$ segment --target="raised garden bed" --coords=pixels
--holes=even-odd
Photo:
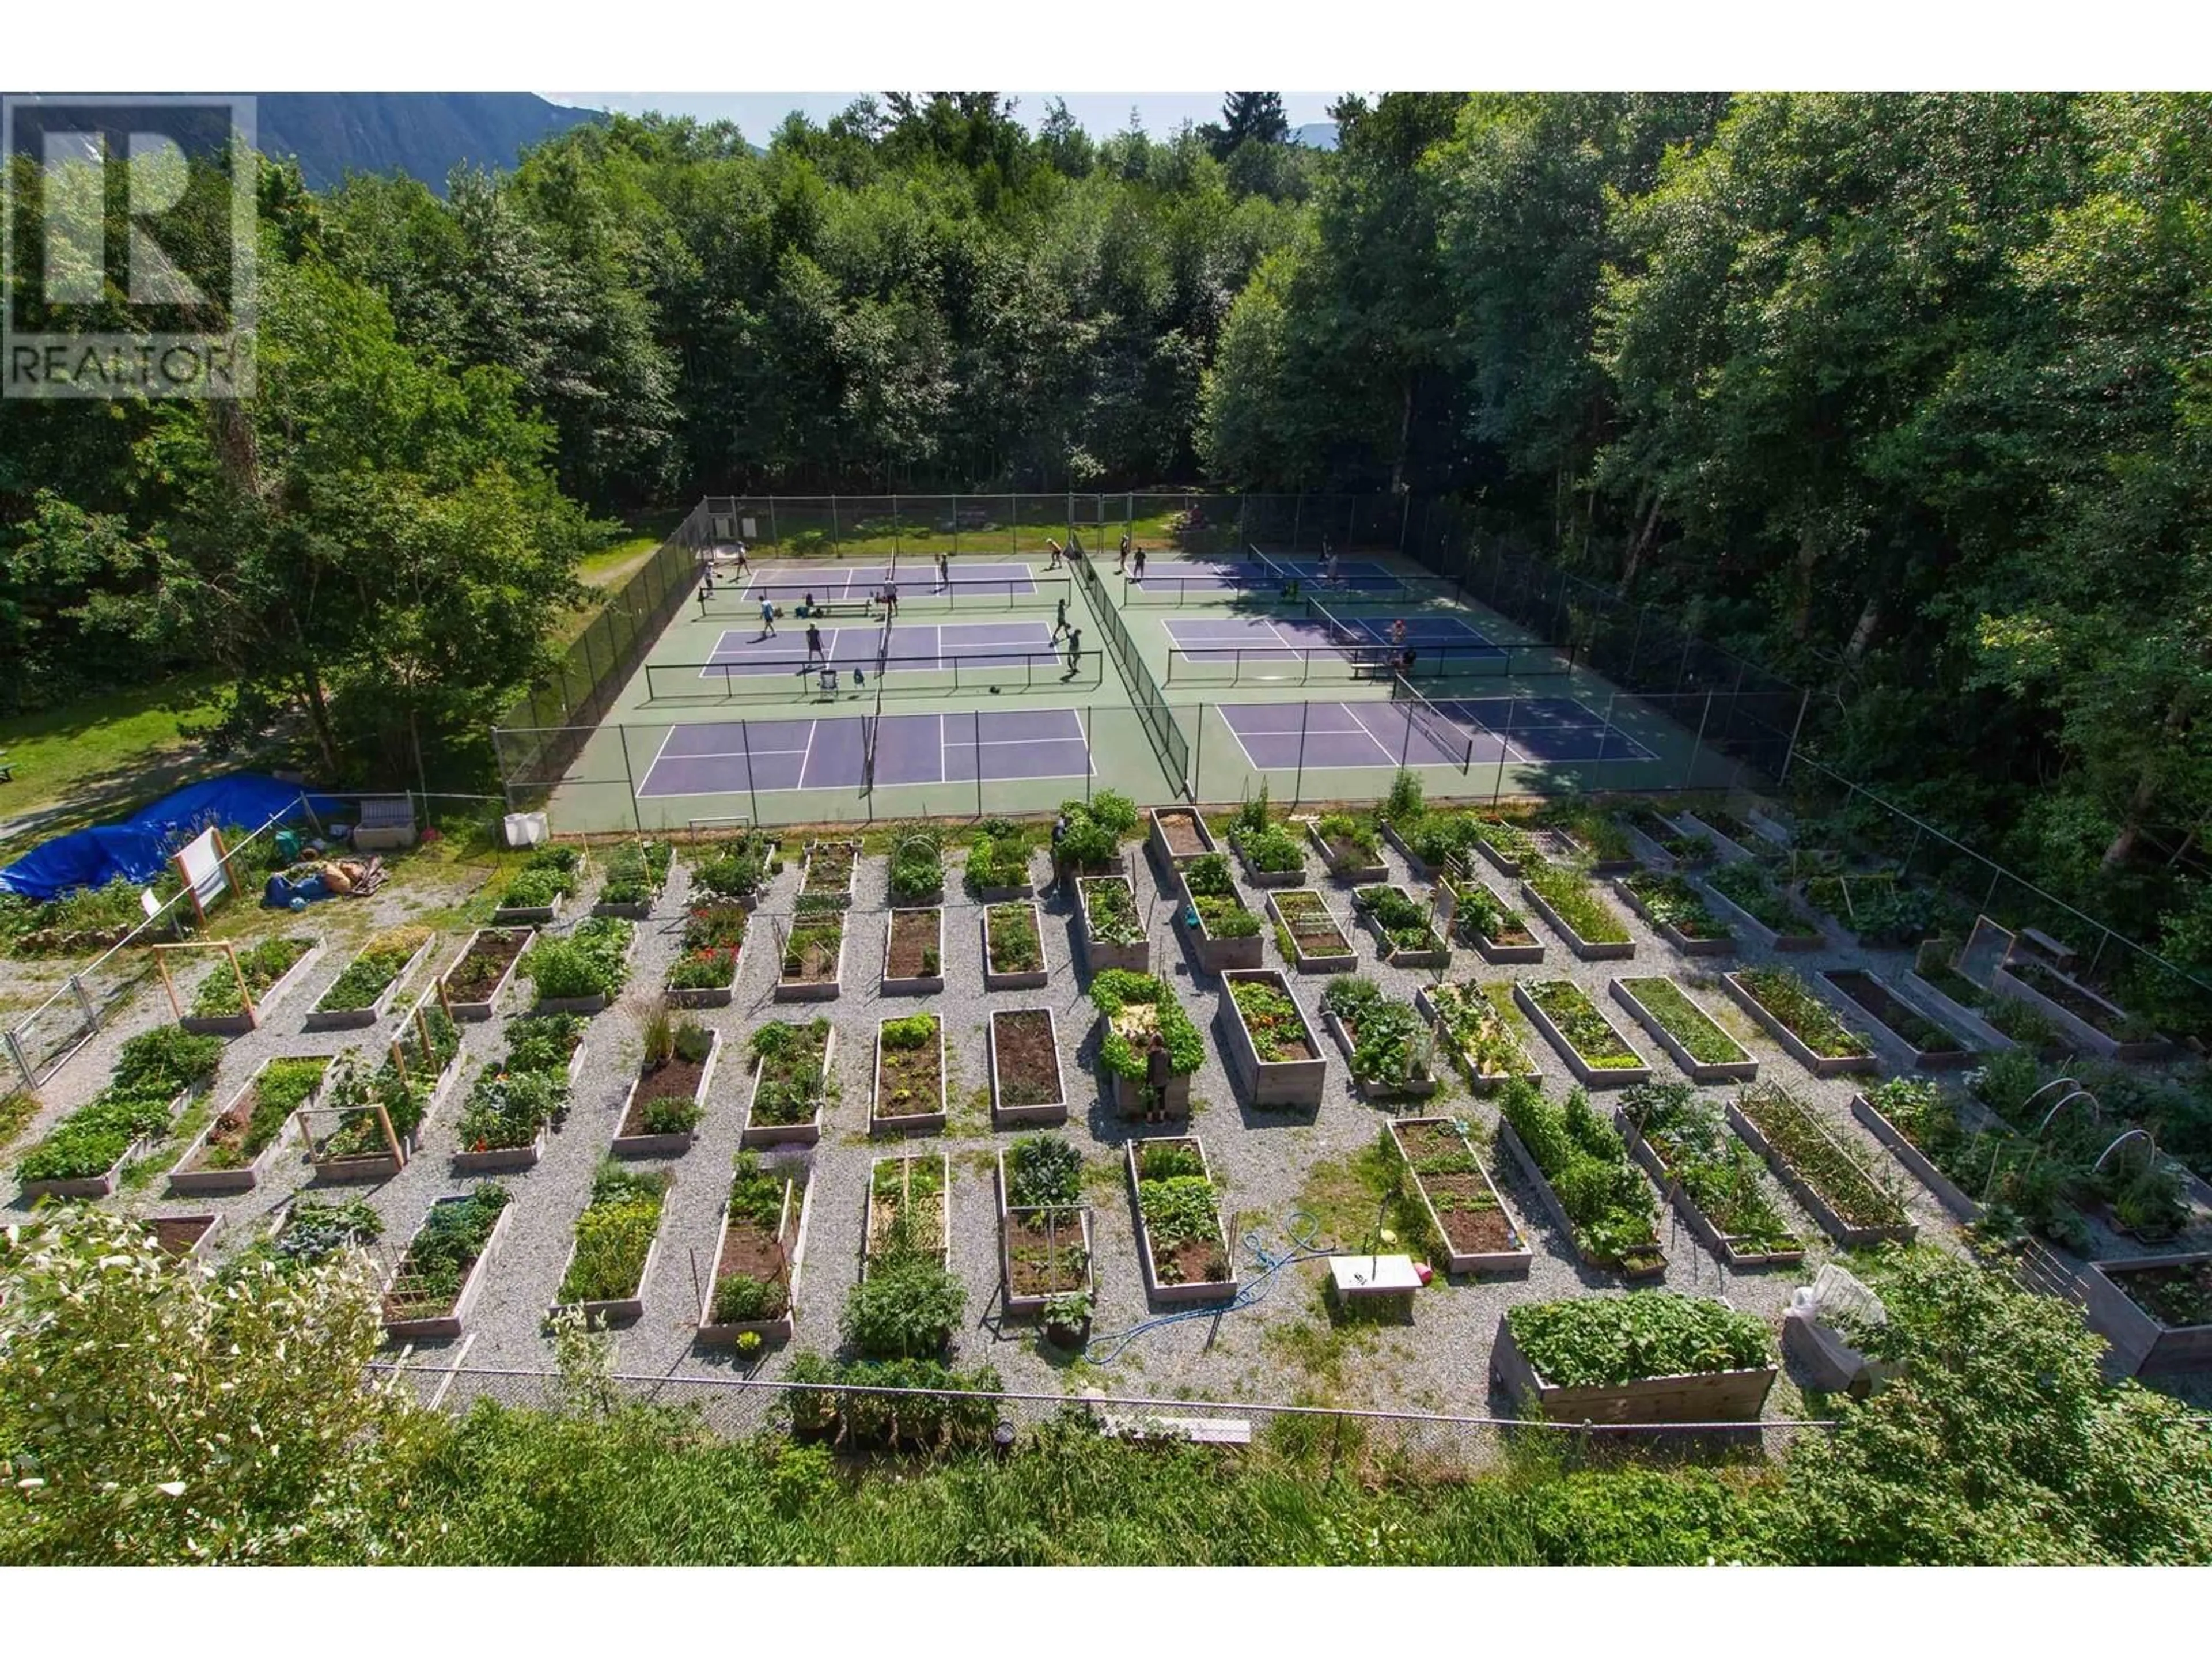
[[[1694,811],[1685,809],[1675,813],[1676,821],[1690,834],[1707,839],[1723,858],[1755,859],[1765,855],[1770,844],[1740,817],[1721,808],[1701,807]]]
[[[1711,863],[1716,853],[1712,842],[1702,836],[1692,833],[1650,806],[1638,805],[1624,810],[1617,818],[1644,859],[1679,869],[1699,868]]]
[[[441,997],[448,1012],[455,1020],[482,1021],[493,1017],[501,996],[516,973],[516,965],[534,936],[527,927],[510,930],[483,929],[471,935],[461,951],[440,979]]]
[[[1198,964],[1210,972],[1258,968],[1263,958],[1261,918],[1246,906],[1237,890],[1224,856],[1215,853],[1185,860],[1177,869],[1184,901],[1176,911],[1176,924],[1188,935]]]
[[[1724,975],[1722,981],[1729,995],[1787,1051],[1815,1076],[1825,1077],[1878,1069],[1871,1043],[1845,1026],[1798,975],[1779,969],[1747,969]]]
[[[1991,986],[2001,994],[2014,995],[2041,1013],[2062,1035],[2086,1050],[2106,1059],[2123,1061],[2158,1060],[2170,1056],[2173,1045],[2122,1009],[2040,961],[2014,957],[1994,969]]]
[[[1562,980],[1516,981],[1512,990],[1516,1006],[1565,1061],[1572,1073],[1585,1085],[1601,1087],[1623,1086],[1649,1081],[1651,1066],[1574,981]]]
[[[1284,975],[1273,969],[1248,969],[1225,973],[1220,1017],[1231,1070],[1245,1087],[1254,1105],[1319,1106],[1328,1067],[1311,1026],[1297,1003]]]
[[[1159,869],[1164,872],[1175,869],[1181,860],[1217,851],[1217,844],[1201,814],[1188,807],[1156,807],[1148,809],[1147,845]]]
[[[226,958],[201,981],[190,1009],[177,1022],[188,1034],[240,1036],[264,1024],[272,1009],[310,974],[323,951],[319,940],[303,935],[287,935],[268,939],[235,952],[236,973]],[[243,978],[246,998],[241,1001],[240,981]]]
[[[772,989],[772,1000],[778,1001],[831,1000],[840,995],[848,916],[841,908],[819,908],[801,910],[793,916],[791,930],[784,938],[779,957],[778,977]]]
[[[1044,956],[1041,916],[1034,902],[1024,901],[989,905],[981,918],[985,987],[987,991],[1042,988],[1048,983],[1049,969]]]
[[[1397,1119],[1388,1126],[1393,1145],[1407,1164],[1420,1199],[1443,1247],[1443,1260],[1437,1263],[1448,1274],[1494,1273],[1527,1275],[1533,1261],[1532,1246],[1466,1136],[1453,1120],[1441,1117]]]
[[[915,1254],[933,1257],[940,1267],[950,1267],[950,1163],[945,1152],[878,1158],[872,1162],[864,1228],[862,1279],[874,1265]]]
[[[1565,1105],[1553,1104],[1534,1085],[1516,1081],[1503,1092],[1498,1144],[1516,1165],[1584,1265],[1617,1272],[1632,1281],[1663,1276],[1668,1261],[1658,1239],[1656,1207],[1649,1188],[1631,1158],[1619,1130],[1595,1112],[1581,1090],[1573,1090]]]
[[[116,1193],[124,1167],[161,1140],[191,1092],[186,1089],[169,1097],[118,1095],[112,1088],[63,1121],[18,1164],[19,1200],[27,1205],[41,1198],[101,1199]],[[52,1168],[56,1173],[32,1175],[28,1171]]]
[[[1541,1069],[1514,1027],[1522,1021],[1505,985],[1496,986],[1498,996],[1491,995],[1492,988],[1458,983],[1442,983],[1417,989],[1415,1008],[1437,1027],[1440,1042],[1457,1060],[1471,1087],[1478,1093],[1487,1092],[1517,1077],[1540,1083]]]
[[[1095,1294],[1089,1209],[1080,1202],[1081,1157],[1073,1145],[1056,1136],[1026,1135],[997,1152],[997,1185],[1000,1262],[1006,1314],[1018,1318],[1042,1314],[1056,1297]]]
[[[1625,830],[1606,811],[1571,803],[1556,803],[1540,811],[1534,822],[1538,829],[1547,832],[1559,842],[1565,861],[1581,866],[1593,876],[1602,879],[1632,872],[1638,868],[1634,846]]]
[[[1958,1220],[1969,1224],[1981,1219],[1984,1206],[1960,1187],[1937,1162],[1905,1121],[1893,1121],[1875,1098],[1889,1091],[1886,1085],[1873,1095],[1855,1094],[1850,1105],[1853,1115]],[[1951,1115],[1952,1139],[1961,1142],[1968,1138],[1960,1128],[1951,1103],[1934,1101],[1939,1109]],[[1986,1127],[1994,1124],[1994,1117],[1974,1103],[1966,1102]],[[1920,1087],[1933,1091],[1934,1085],[1923,1084]]]
[[[158,1248],[166,1254],[183,1261],[204,1260],[212,1254],[224,1219],[220,1213],[206,1212],[196,1214],[150,1217],[146,1223]]]
[[[1550,1421],[1620,1424],[1758,1421],[1778,1372],[1771,1337],[1762,1322],[1720,1304],[1650,1291],[1620,1297],[1584,1297],[1547,1304],[1522,1304],[1500,1316],[1491,1358],[1491,1374],[1523,1410],[1533,1408]]]
[[[1520,897],[1557,933],[1576,956],[1584,960],[1632,959],[1635,951],[1634,941],[1623,921],[1606,908],[1593,886],[1575,871],[1555,866],[1526,867],[1520,886]]]
[[[1094,975],[1114,968],[1140,974],[1149,971],[1149,942],[1130,882],[1117,875],[1079,878],[1077,882],[1079,941],[1085,971]]]
[[[1382,836],[1370,823],[1347,813],[1328,814],[1305,826],[1309,843],[1323,861],[1332,877],[1358,885],[1370,885],[1389,881],[1389,869],[1382,856]]]
[[[590,1200],[578,1218],[572,1246],[548,1318],[569,1311],[580,1312],[592,1328],[635,1321],[643,1316],[643,1291],[658,1251],[659,1230],[672,1176],[665,1172],[629,1170],[609,1160],[602,1163],[595,1175]]]
[[[1400,886],[1382,884],[1355,890],[1352,898],[1356,916],[1376,939],[1378,958],[1389,965],[1413,969],[1449,968],[1450,958],[1449,945],[1436,932],[1429,909]]]
[[[1285,824],[1277,821],[1256,826],[1241,823],[1231,830],[1231,840],[1250,884],[1261,889],[1300,886],[1305,882],[1304,857],[1299,837]]]
[[[438,1009],[418,1003],[410,1020],[403,1024],[390,1057],[372,1073],[358,1049],[338,1054],[325,1077],[316,1107],[301,1110],[302,1139],[317,1180],[326,1182],[383,1180],[397,1174],[419,1145],[422,1130],[459,1079],[464,1061],[458,1027]]]
[[[859,842],[817,842],[807,844],[803,864],[800,898],[816,900],[825,908],[842,909],[850,906],[862,847]]]
[[[1189,1110],[1190,1078],[1204,1060],[1203,1039],[1168,985],[1159,978],[1119,970],[1109,970],[1094,977],[1090,997],[1102,1017],[1097,1055],[1112,1083],[1115,1108],[1127,1117],[1144,1114],[1150,1039],[1156,1030],[1163,1037],[1170,1059],[1172,1075],[1165,1089],[1164,1110],[1183,1115]]]
[[[511,1218],[510,1195],[495,1182],[483,1182],[468,1194],[439,1199],[411,1238],[382,1293],[384,1329],[388,1338],[410,1340],[452,1339],[462,1335],[466,1321],[488,1279],[489,1266]]]
[[[1453,933],[1460,941],[1472,944],[1485,961],[1493,964],[1535,963],[1544,961],[1546,947],[1528,927],[1525,919],[1479,880],[1470,876],[1449,879],[1454,898]]]
[[[2090,1325],[2107,1339],[2128,1375],[2153,1375],[2212,1369],[2212,1254],[2197,1253],[2091,1262],[2081,1279]]]
[[[1126,1168],[1136,1213],[1139,1263],[1146,1295],[1153,1302],[1176,1304],[1225,1300],[1236,1295],[1238,1279],[1200,1139],[1192,1136],[1133,1139],[1125,1143]]]
[[[884,994],[934,994],[944,991],[943,949],[943,913],[939,908],[895,909],[889,913],[880,988]]]
[[[577,890],[587,861],[581,849],[570,846],[548,846],[535,850],[509,882],[493,913],[494,922],[500,925],[547,924],[557,920]]]
[[[1322,1000],[1322,1023],[1345,1057],[1356,1090],[1365,1099],[1422,1098],[1434,1093],[1438,1086],[1430,1059],[1434,1041],[1422,1013],[1412,1004],[1389,999],[1373,981],[1361,976],[1332,981]]]
[[[1802,1263],[1804,1246],[1759,1180],[1759,1160],[1747,1143],[1730,1132],[1722,1109],[1696,1097],[1689,1085],[1648,1084],[1631,1091],[1614,1117],[1632,1157],[1644,1167],[1694,1235],[1726,1266],[1736,1269]]]
[[[330,1061],[325,1057],[264,1060],[194,1140],[167,1175],[167,1192],[172,1195],[207,1195],[245,1192],[257,1188],[265,1178],[295,1126],[297,1109],[312,1103]]]
[[[673,1024],[664,1040],[655,1030],[647,1036],[647,1057],[631,1083],[610,1150],[616,1158],[673,1158],[690,1151],[703,1119],[721,1044],[721,1034],[687,1021]]]
[[[1352,946],[1317,890],[1305,887],[1271,893],[1267,899],[1267,911],[1277,929],[1277,942],[1286,960],[1299,971],[1319,973],[1349,972],[1358,966]]]
[[[937,830],[925,827],[912,827],[901,833],[893,845],[887,877],[888,900],[893,906],[917,908],[942,905],[945,885],[942,838]]]
[[[1829,969],[1817,976],[1874,1026],[1908,1054],[1912,1069],[1929,1070],[1959,1066],[1971,1060],[1971,1049],[1955,1036],[1895,994],[1885,982],[1872,973],[1856,969]]]
[[[1726,1108],[1730,1126],[1762,1157],[1781,1182],[1838,1245],[1850,1249],[1884,1242],[1910,1243],[1917,1231],[1893,1182],[1879,1182],[1845,1145],[1803,1102],[1773,1084],[1749,1087]]]
[[[666,981],[665,1000],[672,1008],[726,1007],[732,1003],[750,911],[732,901],[694,903],[687,915],[678,957]]]
[[[781,868],[776,841],[757,830],[749,830],[732,841],[716,842],[706,848],[691,849],[686,859],[691,872],[690,892],[694,903],[732,903],[750,911],[757,906],[761,893]]]
[[[532,981],[535,1012],[541,1014],[593,1014],[608,1007],[627,981],[629,957],[637,936],[635,923],[615,917],[592,916],[580,922],[568,937],[539,934],[521,963],[521,971]]]
[[[1609,993],[1662,1047],[1685,1074],[1698,1084],[1753,1080],[1757,1076],[1758,1062],[1672,979],[1659,976],[1612,979]]]
[[[619,917],[638,922],[647,920],[665,886],[673,858],[672,845],[665,840],[639,840],[623,842],[607,857],[605,878],[592,910],[594,915]]]
[[[947,1122],[945,1045],[942,1022],[936,1014],[924,1012],[878,1022],[869,1121],[870,1133],[881,1131],[926,1133],[941,1133]]]
[[[1688,956],[1729,954],[1736,948],[1733,933],[1705,902],[1696,889],[1681,875],[1647,872],[1616,879],[1613,886],[1626,904],[1675,950]]]
[[[461,1109],[457,1126],[457,1150],[450,1160],[453,1172],[479,1175],[517,1171],[536,1166],[544,1154],[551,1125],[566,1113],[568,1103],[568,1079],[565,1069],[513,1070],[507,1066],[487,1066],[478,1076]]]
[[[374,1027],[388,1013],[404,985],[436,945],[436,934],[427,927],[404,926],[387,929],[370,938],[305,1018],[302,1029],[308,1031]]]
[[[698,1317],[697,1340],[704,1346],[735,1346],[748,1333],[767,1340],[789,1340],[794,1333],[799,1289],[812,1191],[811,1175],[801,1164],[794,1171],[762,1165],[756,1154],[741,1152],[737,1157],[731,1190],[721,1216],[709,1281]]]
[[[1822,949],[1827,941],[1815,923],[1796,908],[1771,882],[1758,865],[1747,861],[1717,867],[1705,877],[1704,885],[1708,901],[1717,915],[1745,939],[1768,949],[1781,951],[1802,951]]]
[[[1060,1060],[1054,1016],[1048,1008],[994,1011],[989,1026],[988,1046],[992,1108],[994,1125],[1060,1123],[1067,1118],[1067,1092]]]
[[[984,903],[1005,902],[1030,898],[1036,890],[1031,869],[1033,849],[1030,835],[1010,823],[999,819],[993,827],[977,834],[969,847],[963,872],[969,889]]]
[[[818,1018],[805,1026],[774,1020],[757,1029],[748,1042],[752,1058],[752,1085],[739,1144],[745,1148],[816,1145],[820,1138],[823,1115],[835,1077],[836,1030],[827,1019]]]
[[[2047,1022],[2025,1003],[2011,998],[1997,997],[1946,967],[1905,971],[1901,976],[1901,988],[1917,1003],[1978,1048],[1989,1052],[2004,1052],[2025,1045],[1992,1023],[1991,1012],[2015,1011],[2040,1030],[2030,1034],[2050,1039],[2056,1054],[2055,1033]],[[2039,1041],[2031,1045],[2041,1048],[2045,1044]]]

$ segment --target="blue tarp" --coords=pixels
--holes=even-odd
[[[125,822],[66,834],[40,847],[0,872],[0,888],[43,902],[76,889],[101,886],[119,876],[149,884],[163,872],[173,852],[210,826],[239,824],[257,828],[277,814],[305,818],[302,788],[263,775],[235,774],[185,787],[141,810]],[[334,817],[350,822],[355,813],[335,798],[312,796],[313,811],[326,822]]]

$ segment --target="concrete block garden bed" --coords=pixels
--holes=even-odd
[[[1319,1106],[1328,1067],[1311,1025],[1282,973],[1269,969],[1226,972],[1218,1016],[1231,1068],[1255,1105]]]
[[[1430,1221],[1443,1247],[1443,1268],[1449,1273],[1528,1274],[1534,1258],[1530,1243],[1463,1132],[1451,1118],[1400,1118],[1388,1125],[1393,1144],[1406,1160]]]
[[[1048,1007],[994,1011],[988,1038],[994,1126],[1054,1124],[1065,1121],[1068,1113],[1067,1091],[1059,1055],[1055,1021]]]
[[[1125,1144],[1126,1169],[1135,1215],[1140,1270],[1147,1297],[1154,1303],[1175,1304],[1227,1300],[1237,1295],[1238,1279],[1201,1141],[1195,1136],[1132,1139]]]

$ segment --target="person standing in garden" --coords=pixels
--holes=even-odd
[[[1157,1029],[1152,1032],[1146,1054],[1146,1119],[1148,1123],[1156,1124],[1164,1121],[1167,1115],[1166,1097],[1174,1075],[1171,1058],[1161,1032]]]
[[[1063,843],[1070,825],[1066,813],[1063,810],[1057,817],[1050,832],[1051,856],[1053,872],[1052,891],[1058,892],[1065,878]]]

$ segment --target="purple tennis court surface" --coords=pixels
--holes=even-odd
[[[1464,748],[1448,750],[1431,735],[1421,720],[1409,719],[1407,702],[1378,701],[1224,705],[1220,711],[1253,766],[1264,769],[1399,766],[1459,765]],[[1473,739],[1472,763],[1563,763],[1656,758],[1656,753],[1578,700],[1558,697],[1513,698],[1437,699],[1429,706]]]
[[[1031,661],[1056,659],[1049,623],[1036,619],[1016,622],[895,625],[890,637],[889,672],[949,670],[957,665],[1018,667]],[[772,636],[745,629],[725,629],[700,673],[702,678],[797,673],[808,665],[805,623],[785,621]],[[880,627],[823,624],[821,628],[824,651],[832,665],[872,670],[877,665]]]
[[[1276,572],[1254,560],[1218,561],[1188,558],[1169,561],[1150,561],[1143,578],[1127,573],[1139,587],[1154,578],[1170,591],[1272,589],[1280,582]],[[1403,589],[1406,580],[1374,561],[1339,559],[1334,586],[1340,589],[1387,592]],[[1326,570],[1322,560],[1284,558],[1272,561],[1275,569],[1299,579],[1303,584],[1320,587]]]
[[[1393,618],[1344,618],[1345,625],[1362,636],[1356,641],[1340,641],[1328,624],[1318,620],[1273,619],[1248,617],[1171,618],[1163,623],[1177,653],[1191,661],[1297,660],[1319,652],[1401,643],[1392,634]],[[1402,642],[1455,657],[1472,655],[1504,657],[1507,653],[1466,622],[1450,617],[1405,618]]]
[[[985,781],[1087,776],[1091,771],[1090,752],[1078,713],[1064,709],[939,714],[867,716],[684,725],[672,728],[636,792],[642,798],[820,788],[851,789],[865,782],[868,726],[878,723],[875,783],[880,787],[961,781]]]
[[[888,582],[896,586],[902,598],[941,592],[933,561],[907,561],[895,568],[881,564],[837,565],[830,568],[763,566],[750,574],[740,588],[718,587],[717,593],[734,592],[742,601],[756,605],[764,599],[784,604],[799,603],[810,593],[823,603],[865,602],[881,592]],[[1038,591],[1028,564],[955,560],[950,568],[957,593],[1032,594]]]

